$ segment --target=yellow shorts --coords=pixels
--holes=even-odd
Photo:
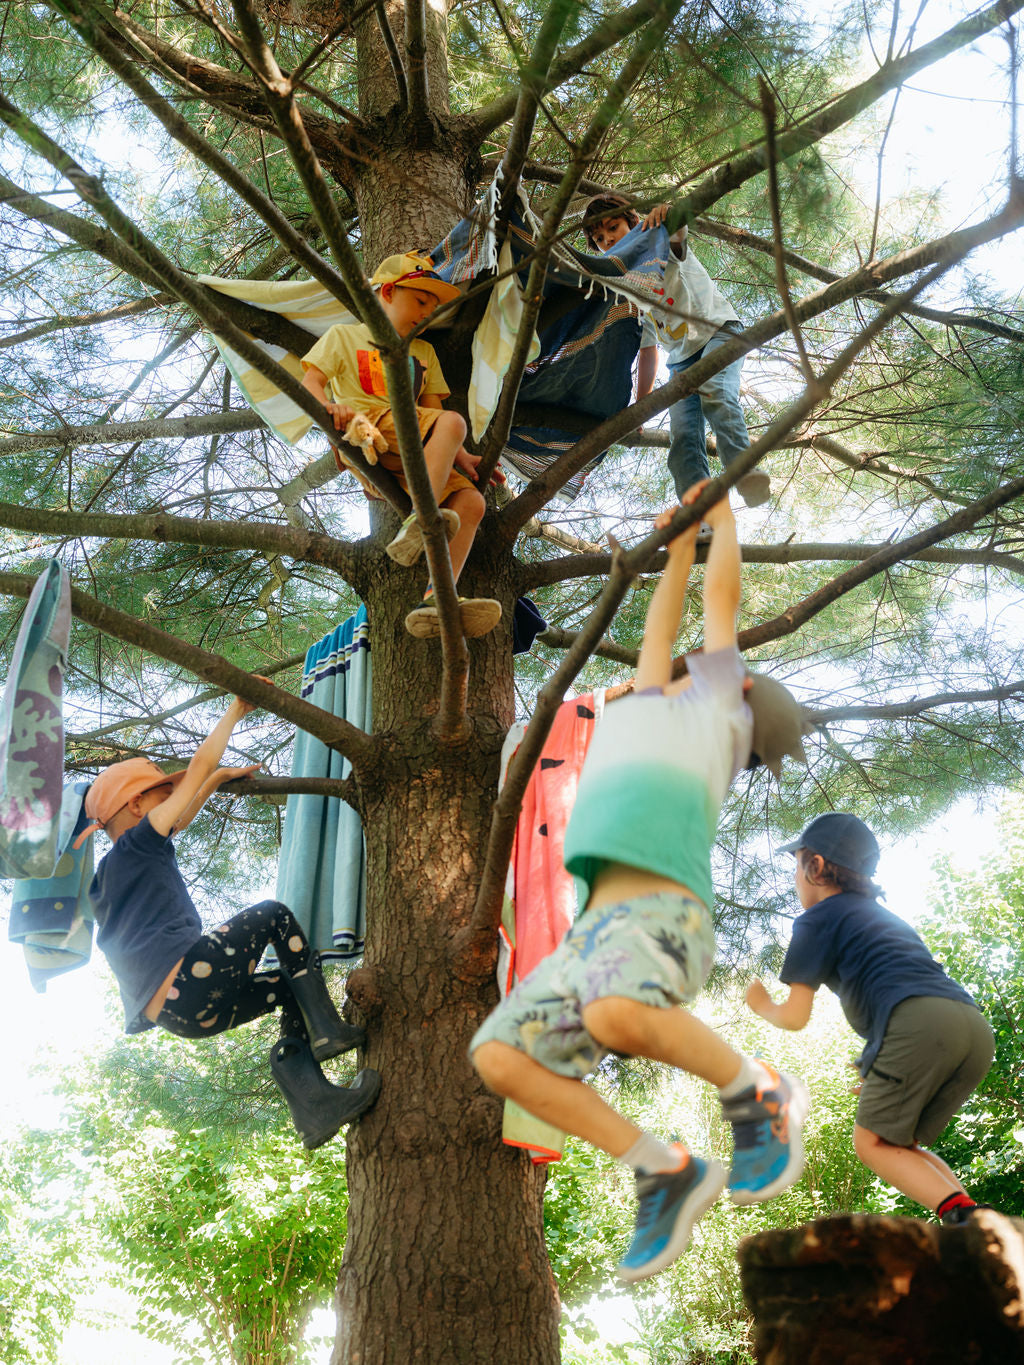
[[[397,433],[391,408],[384,407],[379,409],[366,410],[365,414],[388,443],[388,449],[379,455],[380,466],[394,475],[407,494],[409,489],[400,459]],[[443,505],[453,493],[464,488],[475,488],[474,482],[453,467],[438,500],[439,505]],[[339,469],[347,469],[355,475],[369,498],[380,499],[381,494],[360,471],[351,466],[342,451],[334,447],[335,459]],[[421,439],[426,440],[435,423],[442,413],[442,409],[417,406],[416,411],[419,424]]]

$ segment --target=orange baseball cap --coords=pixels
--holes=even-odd
[[[116,762],[103,770],[93,782],[85,796],[85,812],[92,822],[74,842],[77,849],[88,835],[101,828],[136,795],[169,783],[175,786],[184,778],[187,768],[167,774],[148,758],[138,757]]]
[[[431,294],[441,303],[450,302],[460,297],[459,289],[443,280],[433,269],[433,262],[430,257],[416,253],[407,253],[388,257],[378,266],[371,279],[371,285],[377,288],[385,284],[393,284],[418,289]]]

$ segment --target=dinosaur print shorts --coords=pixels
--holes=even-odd
[[[583,1009],[605,997],[622,997],[662,1009],[695,1000],[708,976],[716,950],[710,913],[698,899],[679,893],[662,892],[587,911],[580,915],[555,951],[518,984],[480,1027],[469,1046],[471,1053],[484,1042],[499,1041],[521,1050],[549,1070],[578,1080],[594,1070],[608,1052],[584,1028]]]

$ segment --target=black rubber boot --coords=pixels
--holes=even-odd
[[[318,1062],[329,1059],[365,1043],[365,1029],[342,1020],[327,988],[318,954],[312,952],[306,970],[295,976],[283,971],[307,1029],[313,1058]]]
[[[274,1079],[288,1105],[295,1128],[306,1149],[313,1149],[332,1139],[342,1126],[357,1118],[373,1105],[380,1091],[381,1081],[378,1071],[367,1068],[358,1073],[350,1088],[335,1086],[324,1076],[305,1039],[286,1037],[278,1040],[270,1054],[270,1062]]]

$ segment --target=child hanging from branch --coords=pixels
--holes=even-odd
[[[766,761],[776,773],[786,751],[802,756],[800,710],[786,690],[762,676],[756,687],[770,693],[767,724],[736,647],[735,625],[740,593],[740,556],[727,497],[705,514],[714,532],[704,574],[704,653],[687,655],[688,676],[673,679],[672,650],[680,626],[688,577],[694,561],[697,526],[689,526],[668,545],[668,563],[650,602],[633,695],[609,707],[588,751],[565,841],[565,866],[579,881],[584,910],[558,948],[512,991],[480,1028],[471,1043],[472,1061],[488,1085],[538,1117],[599,1147],[634,1170],[639,1203],[635,1233],[618,1270],[630,1282],[655,1274],[682,1254],[697,1219],[715,1202],[727,1179],[722,1166],[637,1128],[582,1081],[610,1051],[664,1061],[716,1085],[735,1140],[729,1183],[734,1203],[757,1203],[780,1193],[799,1177],[803,1164],[801,1130],[808,1102],[804,1084],[736,1051],[686,1009],[705,983],[714,955],[710,851],[722,802],[738,769]],[[703,482],[685,492],[685,505],[698,498]],[[655,521],[663,529],[678,508]]]
[[[409,343],[414,391],[427,471],[448,535],[453,578],[457,582],[485,511],[484,497],[475,486],[479,458],[465,450],[466,423],[459,413],[442,409],[442,401],[450,395],[433,347],[420,336]],[[367,417],[386,444],[379,460],[408,493],[381,357],[367,325],[356,322],[332,326],[303,359],[304,387],[327,408],[336,429],[344,432],[359,414]],[[434,273],[431,258],[411,253],[385,258],[371,279],[383,309],[399,336],[406,337],[440,304],[459,298],[459,291]],[[486,634],[501,620],[501,606],[495,599],[458,599],[463,631],[469,638]],[[412,565],[423,551],[423,536],[415,513],[410,513],[385,552],[401,565]],[[406,615],[406,628],[418,639],[440,635],[439,615],[429,585],[421,605]]]
[[[212,1036],[281,1009],[281,1034],[271,1053],[271,1069],[305,1147],[316,1148],[372,1105],[380,1089],[380,1076],[370,1068],[360,1072],[350,1089],[333,1085],[325,1077],[318,1063],[365,1043],[365,1030],[341,1020],[328,991],[317,957],[287,906],[268,900],[245,909],[206,934],[179,870],[171,835],[183,831],[222,783],[253,774],[259,765],[234,768],[218,766],[236,724],[253,706],[236,697],[185,769],[166,774],[148,758],[132,758],[109,766],[96,778],[85,797],[85,810],[93,823],[79,838],[101,827],[114,845],[100,863],[89,890],[99,931],[96,939],[117,979],[129,1035],[157,1026],[190,1040]],[[275,950],[281,970],[269,974],[255,970],[267,946]]]
[[[787,999],[776,1004],[759,979],[747,989],[747,1005],[776,1027],[799,1031],[809,1022],[816,991],[824,984],[837,994],[851,1026],[867,1041],[857,1065],[862,1078],[853,1137],[856,1154],[872,1171],[914,1201],[934,1210],[943,1223],[963,1223],[977,1206],[948,1166],[922,1145],[934,1141],[984,1078],[994,1057],[993,1032],[970,995],[945,974],[914,929],[877,902],[880,889],[872,880],[881,851],[871,830],[852,813],[830,813],[812,820],[798,839],[779,851],[796,854],[795,888],[804,912],[796,920],[779,979],[790,988]]]

